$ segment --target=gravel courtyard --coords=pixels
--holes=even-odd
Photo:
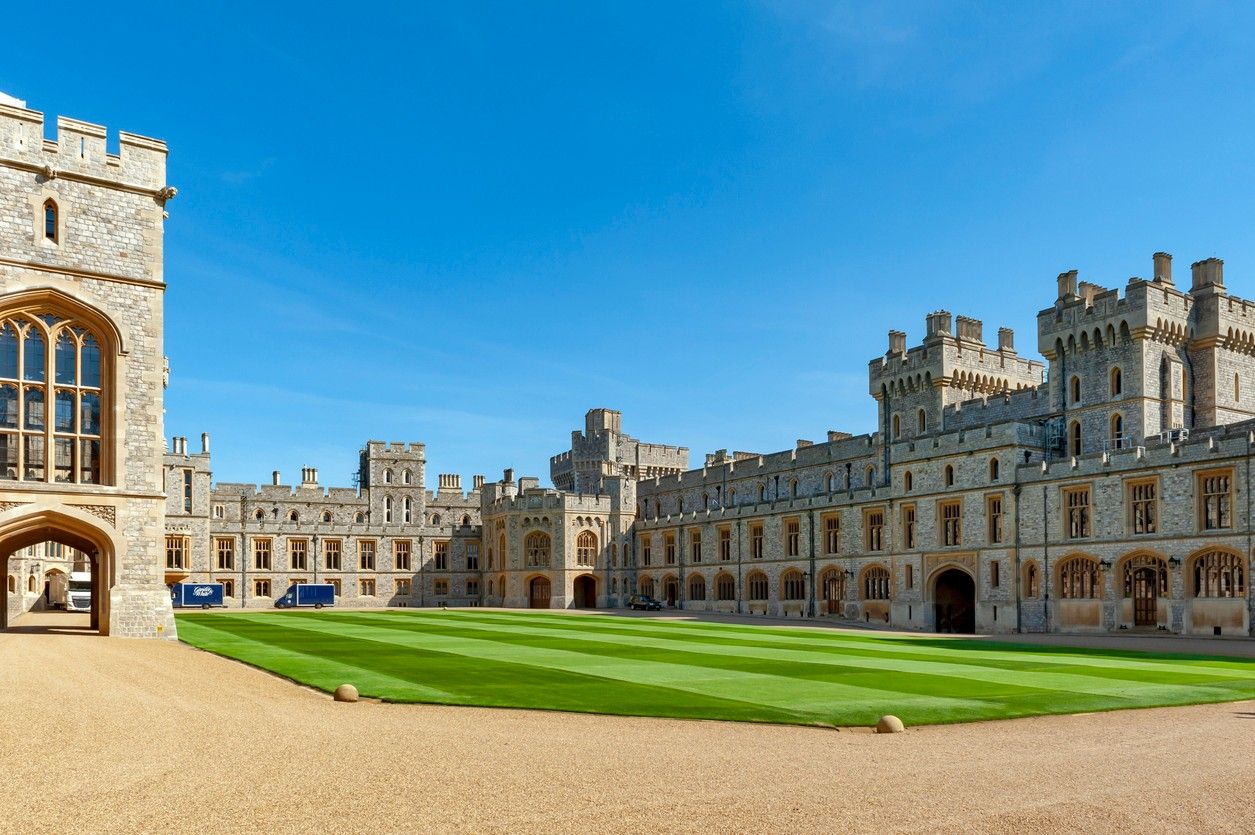
[[[68,627],[86,619],[58,613],[28,617],[0,639],[0,831],[326,831],[609,832],[689,831],[1134,831],[1251,832],[1255,826],[1255,702],[920,728],[889,737],[856,731],[415,705],[342,704],[249,667],[174,643],[105,639]]]

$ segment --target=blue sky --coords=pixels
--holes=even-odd
[[[865,363],[883,352],[890,327],[918,342],[926,312],[939,308],[984,319],[987,343],[1001,324],[1015,328],[1020,352],[1035,356],[1034,313],[1054,301],[1054,276],[1074,266],[1084,279],[1114,287],[1148,271],[1153,250],[1174,252],[1179,280],[1198,258],[1224,257],[1233,293],[1255,296],[1255,11],[1238,4],[807,3],[557,3],[359,4],[311,14],[311,4],[74,4],[58,7],[53,32],[45,11],[25,3],[5,11],[12,33],[0,62],[0,88],[39,109],[167,139],[171,148],[169,181],[180,189],[166,228],[168,435],[212,432],[217,480],[266,480],[274,467],[292,481],[304,464],[320,467],[323,483],[347,485],[365,439],[425,441],[430,470],[497,477],[506,465],[548,480],[547,463],[592,406],[621,408],[626,431],[649,441],[690,445],[695,466],[716,447],[769,451],[836,429],[863,433],[875,428]]]

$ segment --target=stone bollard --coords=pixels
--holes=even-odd
[[[358,691],[355,686],[348,684],[341,684],[334,692],[333,697],[336,702],[357,702],[359,697]]]
[[[876,733],[880,734],[887,733],[900,733],[904,731],[904,724],[898,717],[891,715],[883,715],[878,721],[876,725]]]

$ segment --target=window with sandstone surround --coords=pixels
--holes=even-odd
[[[341,580],[338,578],[331,578],[324,581],[328,584],[332,585],[336,597],[340,597],[342,593]]]
[[[718,529],[718,548],[720,561],[731,561],[731,527],[724,526]]]
[[[750,525],[750,543],[751,557],[754,559],[762,559],[764,555],[764,527],[762,523],[754,523]]]
[[[234,580],[230,578],[220,578],[215,582],[219,582],[223,587],[224,597],[231,598],[235,598],[235,591]]]
[[[960,501],[938,502],[938,527],[941,532],[941,545],[948,547],[962,545],[962,505]]]
[[[532,532],[525,537],[524,547],[527,567],[549,567],[551,558],[551,541],[549,536],[542,532]]]
[[[800,517],[791,517],[784,520],[785,542],[785,555],[791,557],[796,557],[800,555]]]
[[[396,592],[398,595],[407,596],[412,593],[412,582],[410,578],[398,578],[396,581]]]
[[[0,478],[20,481],[102,484],[102,440],[106,436],[109,413],[108,361],[112,354],[93,327],[78,319],[34,305],[0,317]]]
[[[376,544],[374,540],[359,540],[358,544],[359,562],[359,569],[373,571],[376,567]]]
[[[902,518],[903,544],[904,548],[911,549],[916,546],[916,508],[914,504],[906,504],[902,506]]]
[[[785,601],[800,601],[805,599],[805,576],[799,571],[791,570],[785,573],[781,580],[781,599]]]
[[[433,588],[434,594],[437,596],[447,596],[449,591],[449,581],[445,579],[438,579],[434,581]]]
[[[477,598],[479,595],[479,581],[476,579],[467,579],[465,592],[467,597]]]
[[[1129,516],[1128,520],[1130,532],[1135,535],[1152,534],[1157,531],[1157,479],[1146,479],[1127,483]]]
[[[704,601],[706,598],[706,587],[704,578],[699,574],[695,574],[690,578],[689,583],[688,598],[692,601]]]
[[[883,550],[883,542],[885,514],[884,509],[865,509],[864,514],[864,544],[867,551],[877,552]]]
[[[736,600],[736,583],[735,578],[730,575],[725,573],[720,573],[716,578],[715,584],[716,588],[716,600],[724,602]]]
[[[823,517],[824,543],[825,554],[837,554],[840,549],[840,517],[834,513]]]
[[[664,561],[666,565],[672,565],[676,564],[676,541],[674,532],[666,532],[664,535]]]
[[[271,597],[271,581],[268,579],[258,579],[254,581],[254,597]]]
[[[989,564],[990,572],[990,585],[995,588],[1000,586],[1001,563],[995,560]]]
[[[998,544],[1003,542],[1004,534],[1003,498],[1001,494],[989,495],[986,500],[987,537],[989,544]]]
[[[1189,588],[1193,596],[1204,598],[1241,598],[1246,596],[1247,571],[1242,557],[1236,553],[1217,551],[1210,551],[1197,556],[1190,561],[1186,576],[1190,579]]]
[[[324,549],[324,567],[329,570],[340,570],[341,566],[342,544],[340,540],[334,539],[324,540],[323,551]]]
[[[652,537],[648,535],[641,537],[641,564],[644,566],[650,566],[652,563]]]
[[[586,530],[577,535],[576,548],[576,561],[579,566],[591,567],[595,566],[597,550],[597,537],[594,532]]]
[[[769,593],[769,584],[766,575],[759,571],[754,571],[746,578],[746,585],[748,592],[748,599],[752,601],[767,601]]]
[[[271,540],[268,538],[255,538],[253,541],[253,551],[254,555],[253,568],[259,570],[271,570]]]
[[[480,543],[477,541],[469,541],[465,543],[466,557],[466,569],[469,571],[476,571],[480,570],[479,561]]]
[[[700,528],[694,528],[689,530],[689,538],[690,558],[693,563],[702,563],[702,537]]]
[[[864,600],[888,600],[890,596],[890,573],[884,566],[872,566],[864,571],[861,586]]]
[[[448,540],[433,541],[434,564],[435,570],[449,570],[449,556],[450,544]]]
[[[1093,599],[1101,596],[1101,586],[1099,582],[1098,564],[1097,560],[1083,556],[1074,556],[1064,560],[1059,566],[1060,578],[1059,597],[1067,599]]]
[[[288,542],[289,554],[289,561],[291,570],[302,571],[307,570],[307,563],[308,541],[304,539],[293,539]]]
[[[1065,535],[1070,539],[1085,538],[1091,536],[1091,492],[1088,486],[1068,488],[1063,491],[1065,514]]]
[[[167,536],[165,540],[166,548],[166,569],[183,570],[189,568],[187,547],[188,543],[186,538],[182,536]]]
[[[226,537],[220,537],[214,539],[217,562],[217,568],[220,570],[234,570],[234,548],[235,542],[234,538]]]
[[[361,579],[359,582],[359,594],[362,596],[375,596],[376,592],[376,581],[373,579]]]
[[[1230,529],[1232,525],[1232,470],[1204,472],[1198,475],[1199,507],[1199,527],[1204,530],[1213,530]]]
[[[59,242],[59,210],[57,204],[53,199],[49,198],[43,203],[44,237],[45,240],[55,244]]]
[[[907,564],[905,567],[905,575],[904,584],[906,589],[913,589],[914,585],[914,564]]]

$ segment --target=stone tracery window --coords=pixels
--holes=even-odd
[[[805,599],[805,580],[802,572],[795,570],[788,570],[781,579],[780,598],[785,601],[800,601]]]
[[[1098,574],[1098,563],[1094,559],[1078,555],[1066,559],[1060,566],[1060,582],[1059,597],[1070,599],[1093,599],[1101,596],[1101,587]]]
[[[550,565],[551,541],[547,534],[540,532],[532,532],[525,537],[524,548],[527,567],[546,567]]]
[[[863,600],[887,600],[890,596],[890,575],[887,568],[877,565],[869,568],[864,572],[862,586]]]
[[[597,547],[597,536],[591,531],[582,531],[577,538],[577,564],[581,566],[595,566]]]
[[[101,463],[107,389],[103,381],[101,340],[84,323],[49,312],[19,312],[0,320],[0,477],[14,480],[90,484],[102,484]]]
[[[1165,596],[1169,593],[1168,584],[1168,573],[1166,565],[1162,559],[1154,556],[1134,556],[1124,561],[1123,572],[1124,597],[1128,598],[1133,596],[1136,576],[1139,570],[1148,569],[1154,573],[1157,580],[1156,584],[1158,596]]]
[[[769,585],[767,577],[764,573],[756,571],[751,573],[746,579],[746,586],[748,593],[748,599],[752,601],[767,601],[769,593]]]
[[[1242,559],[1239,555],[1226,552],[1214,551],[1199,555],[1192,561],[1189,575],[1192,579],[1191,589],[1195,597],[1212,598],[1236,598],[1244,597],[1246,593],[1246,574]]]

